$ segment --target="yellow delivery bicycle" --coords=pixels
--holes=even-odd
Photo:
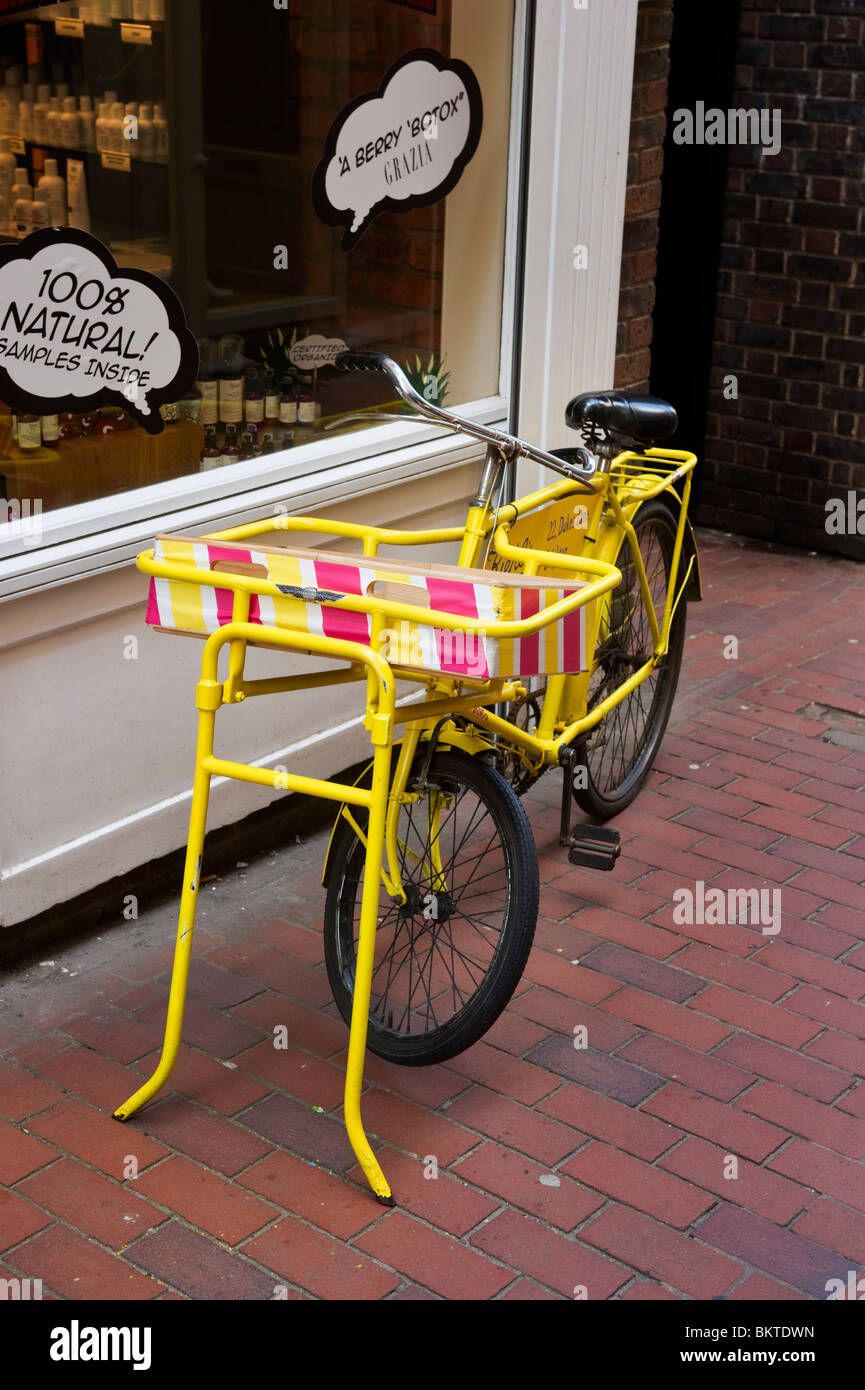
[[[171,1073],[179,1045],[211,778],[221,776],[322,797],[339,804],[325,862],[324,955],[334,997],[350,1028],[344,1114],[350,1142],[378,1199],[391,1202],[390,1190],[364,1134],[359,1110],[366,1047],[392,1062],[423,1066],[449,1059],[483,1036],[516,989],[531,947],[538,909],[538,869],[531,828],[519,795],[550,766],[563,766],[561,840],[574,864],[610,870],[619,854],[618,834],[607,825],[572,825],[575,802],[596,821],[609,819],[631,802],[647,776],[670,715],[682,654],[687,599],[700,598],[699,561],[688,512],[695,455],[653,446],[676,428],[676,413],[666,402],[617,392],[584,394],[570,403],[566,421],[583,435],[583,445],[548,453],[502,431],[465,420],[424,400],[393,361],[380,353],[346,352],[336,362],[342,369],[384,371],[417,418],[470,435],[487,445],[480,485],[463,526],[409,532],[303,516],[281,516],[206,537],[163,536],[137,563],[152,578],[147,621],[159,629],[205,637],[197,702],[199,731],[189,840],[163,1055],[155,1073],[115,1114],[126,1120],[159,1090]],[[213,748],[216,711],[255,697],[354,682],[364,684],[372,762],[353,785],[217,758]],[[246,679],[245,658],[250,645],[326,661],[326,667],[268,679]],[[560,480],[513,502],[503,495],[510,467],[522,460],[548,467]],[[316,550],[286,543],[316,533],[356,548]],[[428,559],[432,546],[459,546],[455,565]],[[422,563],[386,558],[381,552],[422,547]],[[218,662],[228,648],[227,671],[220,679]]]

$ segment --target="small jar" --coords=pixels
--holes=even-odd
[[[296,424],[298,417],[298,403],[293,384],[288,381],[279,402],[279,420],[281,424],[289,426]]]
[[[179,403],[180,419],[192,423],[201,423],[203,416],[203,399],[200,390],[192,388]],[[208,423],[215,423],[214,420]]]
[[[307,377],[303,382],[297,400],[297,419],[299,424],[306,425],[311,425],[315,423],[317,417],[316,412],[316,402],[311,381]]]
[[[42,424],[40,416],[30,413],[18,415],[18,432],[17,441],[19,449],[26,451],[38,450],[42,444]]]
[[[258,377],[251,374],[247,378],[246,385],[244,418],[247,423],[257,425],[263,423],[265,416],[265,391]]]
[[[42,440],[46,445],[55,444],[60,440],[60,420],[58,415],[47,415],[42,417],[41,425],[42,427]]]
[[[279,412],[281,395],[275,384],[273,372],[268,370],[265,381],[265,408],[264,419],[269,424],[274,424],[278,422],[280,417]]]
[[[201,376],[196,383],[196,390],[200,393],[201,403],[201,409],[200,420],[205,425],[219,423],[219,384],[216,378]]]

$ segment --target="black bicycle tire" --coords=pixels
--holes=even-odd
[[[442,1063],[466,1050],[486,1033],[509,1002],[521,978],[532,946],[538,913],[539,882],[537,855],[528,818],[515,792],[494,768],[457,750],[439,751],[431,761],[429,780],[462,780],[486,801],[500,834],[509,862],[509,892],[505,925],[486,976],[464,1007],[442,1026],[429,1032],[403,1036],[384,1028],[371,1005],[367,1039],[368,1050],[388,1061],[411,1067]],[[352,1002],[350,972],[354,930],[354,914],[359,898],[365,850],[350,824],[343,818],[335,834],[324,918],[325,963],[335,1002],[346,1022],[350,1022]]]

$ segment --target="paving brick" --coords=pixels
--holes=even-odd
[[[4,1062],[0,1064],[0,1114],[13,1121],[20,1121],[47,1109],[64,1099],[64,1093],[24,1068]]]
[[[573,919],[574,925],[606,942],[615,943],[634,950],[658,960],[664,960],[678,948],[678,938],[672,933],[643,921],[639,921],[621,914],[598,908],[586,908]]]
[[[19,1194],[0,1190],[0,1252],[7,1251],[38,1231],[51,1224],[51,1218],[36,1205]]]
[[[716,950],[701,944],[688,947],[677,957],[677,964],[701,977],[741,991],[760,999],[773,1002],[792,989],[796,982],[793,976],[780,973],[783,967],[781,960],[774,964],[774,958],[764,953],[755,964],[754,959],[746,961],[721,949]]]
[[[532,1105],[555,1090],[560,1084],[556,1076],[552,1076],[544,1069],[528,1061],[513,1059],[482,1041],[449,1062],[449,1068],[476,1082],[523,1104]]]
[[[865,1120],[865,1085],[860,1084],[837,1102],[837,1108]]]
[[[388,1091],[436,1111],[470,1086],[471,1082],[466,1076],[459,1076],[448,1067],[443,1066],[423,1067],[407,1067],[388,1062],[368,1052],[364,1064],[364,1079],[367,1084],[374,1084],[376,1089]],[[340,1067],[344,1075],[347,1064],[347,1050],[332,1059]],[[511,1061],[511,1057],[499,1052],[503,1065]],[[484,1048],[488,1045],[482,1042],[471,1049],[472,1054],[478,1047]]]
[[[818,1030],[814,1023],[808,1022],[789,1011],[789,1001],[782,1007],[766,1003],[725,987],[713,985],[703,992],[695,1003],[701,1012],[733,1024],[750,1032],[797,1049],[814,1036]]]
[[[115,1251],[165,1219],[166,1215],[139,1195],[147,1170],[135,1181],[113,1182],[74,1159],[65,1158],[37,1173],[20,1185],[18,1190],[60,1219]]]
[[[825,1199],[819,1199],[793,1227],[795,1233],[810,1239],[828,1249],[843,1255],[855,1263],[857,1270],[865,1268],[865,1215]]]
[[[733,1204],[740,1205],[785,1226],[813,1200],[812,1195],[805,1187],[701,1139],[690,1138],[660,1160],[659,1166]],[[731,1172],[730,1157],[736,1158],[736,1178],[725,1176]]]
[[[325,1233],[313,1230],[290,1216],[247,1243],[243,1252],[279,1277],[276,1282],[286,1279],[320,1298],[330,1300],[378,1300],[397,1289],[403,1281],[401,1277],[385,1269],[373,1259],[365,1258],[365,1251],[341,1244]]]
[[[703,1017],[694,1011],[686,1011],[676,1004],[634,988],[625,988],[601,1005],[602,1009],[636,1024],[652,1033],[657,1034],[701,1051],[709,1051],[730,1034],[730,1027],[715,1020]]]
[[[106,1055],[122,1063],[130,1063],[161,1045],[161,1035],[158,1028],[150,1027],[109,1004],[102,1004],[99,1008],[67,1020],[63,1026],[63,1031],[76,1040],[100,1055]]]
[[[123,1124],[77,1100],[71,1099],[29,1123],[29,1128],[35,1133],[118,1180],[123,1178],[127,1156],[134,1155],[140,1171],[166,1154],[167,1149],[137,1128],[138,1117],[130,1124]]]
[[[818,1193],[836,1198],[840,1202],[855,1208],[862,1207],[863,1189],[863,1170],[861,1165],[851,1159],[835,1153],[817,1143],[809,1143],[797,1138],[771,1159],[767,1166],[772,1170],[784,1174]]]
[[[728,1152],[739,1154],[758,1162],[763,1160],[788,1138],[786,1130],[744,1113],[739,1109],[678,1085],[670,1084],[647,1102],[643,1111],[665,1120],[692,1135],[698,1135],[723,1145]]]
[[[267,1040],[256,1045],[248,1051],[236,1054],[237,1066],[255,1077],[263,1079],[301,1101],[320,1106],[325,1110],[333,1110],[342,1103],[345,1089],[345,1073],[335,1066],[293,1046],[275,1047],[273,1040]]]
[[[203,1050],[218,1058],[232,1059],[258,1041],[257,1033],[237,1018],[213,1008],[198,999],[189,997],[185,1005],[183,1023],[183,1036],[187,1045]],[[137,1017],[157,1030],[163,1028],[165,1016],[165,1003],[148,1006],[140,1010]]]
[[[802,986],[785,1001],[785,1007],[794,1012],[819,1023],[821,1027],[836,1029],[843,1033],[853,1034],[857,1038],[865,1039],[865,1005],[841,998],[811,986]]]
[[[745,822],[704,808],[694,807],[682,811],[677,817],[675,823],[688,826],[719,838],[728,843],[739,843],[759,850],[764,849],[778,837],[771,829],[761,829],[749,819]]]
[[[286,1027],[288,1040],[295,1045],[326,1058],[345,1049],[349,1030],[341,1018],[337,1020],[317,1008],[307,1007],[272,991],[266,991],[232,1010],[234,1015],[273,1038],[275,1027]]]
[[[456,1120],[485,1136],[496,1140],[546,1164],[558,1163],[582,1142],[583,1136],[535,1110],[520,1105],[484,1088],[478,1086],[458,1097],[447,1113]],[[471,1135],[471,1144],[463,1144],[462,1153],[478,1143],[478,1135]],[[423,1153],[438,1153],[434,1147],[429,1147]],[[449,1161],[438,1155],[440,1163]]]
[[[547,1032],[543,1040],[548,1040],[549,1031],[572,1039],[575,1026],[583,1026],[588,1030],[593,1048],[602,1052],[613,1052],[623,1043],[637,1035],[637,1027],[611,1015],[602,1008],[596,1008],[584,1003],[567,1000],[551,991],[535,987],[511,1002],[509,1010],[511,1014],[520,1013],[546,1026]]]
[[[539,1283],[572,1299],[577,1286],[585,1288],[588,1301],[608,1300],[614,1292],[629,1280],[630,1272],[622,1266],[599,1255],[580,1240],[550,1230],[533,1219],[507,1210],[485,1225],[471,1237],[471,1243],[502,1262],[529,1275]]]
[[[583,968],[582,964],[575,965],[563,957],[553,956],[546,952],[533,950],[524,973],[525,980],[565,996],[570,1000],[577,1000],[595,1004],[606,998],[618,988],[618,981],[600,973],[600,964],[597,970]]]
[[[315,1112],[311,1106],[302,1104],[279,1093],[257,1103],[239,1117],[244,1125],[277,1146],[288,1150],[313,1163],[318,1163],[334,1172],[346,1172],[355,1161],[342,1121],[328,1115]]]
[[[441,1166],[447,1166],[459,1155],[474,1147],[478,1141],[476,1136],[462,1126],[463,1116],[458,1113],[458,1107],[471,1092],[463,1092],[448,1109],[446,1118],[384,1091],[373,1089],[364,1096],[362,1110],[366,1130],[405,1152],[419,1156],[434,1154]]]
[[[728,1301],[747,1301],[764,1302],[787,1301],[806,1301],[807,1295],[760,1274],[751,1274],[730,1293],[726,1296]]]
[[[14,1125],[0,1121],[0,1184],[9,1187],[23,1177],[53,1161],[58,1156],[56,1151],[29,1133],[25,1133]]]
[[[273,1087],[248,1076],[241,1068],[241,1062],[227,1066],[220,1058],[211,1057],[181,1044],[177,1062],[165,1089],[194,1101],[227,1117],[232,1117],[256,1101],[272,1093]],[[158,1059],[153,1056],[138,1064],[137,1069],[144,1075],[150,1075]]]
[[[681,1003],[699,992],[704,982],[693,975],[656,961],[647,961],[636,953],[617,946],[602,946],[588,955],[583,963],[592,970],[600,970],[627,984],[637,986],[649,992]]]
[[[771,807],[807,818],[824,808],[825,800],[792,792],[753,778],[741,778],[731,783],[728,790],[737,796],[765,806]]]
[[[783,978],[795,977],[795,981],[808,982],[844,997],[856,1000],[862,998],[864,982],[861,971],[833,960],[828,960],[812,951],[804,950],[781,939],[774,939],[755,958],[762,965],[785,972]]]
[[[241,1187],[250,1189],[287,1212],[300,1217],[341,1240],[347,1240],[378,1218],[381,1212],[370,1200],[369,1189],[365,1181],[362,1190],[344,1178],[337,1177],[309,1162],[280,1150],[273,1153],[238,1176],[236,1181]],[[382,1162],[390,1174],[392,1163],[392,1152],[384,1151]]]
[[[398,1208],[416,1216],[450,1235],[461,1238],[500,1207],[499,1199],[471,1190],[460,1167],[454,1167],[449,1172],[439,1166],[437,1177],[430,1176],[429,1156],[415,1158],[387,1148],[378,1157],[394,1193]],[[369,1190],[367,1181],[358,1165],[349,1176],[358,1188],[368,1195]]]
[[[807,869],[797,880],[796,887],[815,894],[829,903],[837,903],[848,906],[859,912],[865,913],[865,887],[817,870]]]
[[[193,958],[190,964],[188,987],[190,997],[199,999],[217,1009],[227,1009],[252,997],[259,991],[256,985],[243,977],[214,965],[200,956]],[[321,938],[307,932],[318,945],[318,960],[321,958]]]
[[[547,1029],[518,1015],[513,1008],[509,1008],[501,1015],[484,1037],[486,1043],[516,1057],[521,1057],[547,1035]],[[529,995],[541,991],[529,991]]]
[[[812,1297],[826,1299],[826,1282],[832,1278],[846,1278],[845,1261],[832,1252],[813,1242],[780,1227],[758,1215],[733,1206],[723,1205],[710,1214],[698,1229],[700,1238],[748,1264],[801,1290]]]
[[[188,1228],[178,1221],[172,1219],[156,1231],[137,1240],[125,1253],[126,1258],[146,1272],[154,1279],[171,1285],[192,1299],[212,1301],[258,1301],[272,1299],[279,1280],[268,1271],[258,1268],[237,1252],[230,1252],[213,1240]]]
[[[94,1243],[65,1226],[54,1225],[17,1248],[14,1255],[15,1264],[27,1277],[42,1279],[44,1285],[66,1299],[78,1301],[135,1301],[155,1299],[165,1290],[158,1277],[149,1277],[132,1268],[125,1258],[106,1252]],[[157,1239],[155,1235],[144,1239]]]
[[[774,1123],[787,1126],[791,1134],[802,1136],[831,1147],[841,1153],[854,1158],[865,1158],[865,1122],[844,1114],[773,1082],[763,1082],[735,1104]]]
[[[267,1153],[271,1146],[237,1122],[213,1115],[185,1098],[168,1097],[143,1110],[138,1122],[143,1130],[167,1145],[228,1176],[235,1174]]]
[[[560,1296],[542,1288],[531,1280],[525,1279],[520,1279],[503,1294],[498,1301],[560,1301]]]
[[[557,1119],[651,1162],[682,1138],[682,1131],[650,1115],[644,1110],[635,1110],[605,1096],[575,1085],[570,1085],[539,1105],[539,1109]]]
[[[235,1245],[263,1227],[280,1214],[278,1209],[224,1178],[208,1171],[199,1164],[173,1154],[166,1160],[141,1174],[135,1185],[139,1191],[223,1243]]]
[[[739,1066],[746,1066],[761,1077],[783,1083],[792,1089],[826,1102],[832,1101],[849,1087],[849,1078],[844,1073],[808,1059],[801,1054],[740,1032],[720,1046],[713,1055]]]
[[[755,1080],[753,1073],[720,1060],[717,1052],[709,1056],[663,1038],[644,1036],[622,1048],[616,1057],[631,1061],[659,1077],[674,1080],[722,1100],[731,1100]]]
[[[428,1227],[402,1211],[388,1212],[382,1221],[354,1241],[353,1248],[364,1251],[381,1261],[405,1270],[411,1278],[450,1300],[487,1300],[511,1283],[512,1275],[474,1250]]]
[[[461,1179],[470,1182],[523,1211],[530,1213],[550,1225],[567,1232],[572,1230],[603,1203],[603,1199],[587,1192],[559,1170],[553,1175],[547,1168],[497,1144],[487,1142],[457,1164],[452,1171]],[[542,1178],[556,1177],[557,1181],[553,1186],[543,1183]]]
[[[554,1037],[533,1051],[531,1059],[561,1076],[628,1104],[637,1105],[659,1087],[659,1078],[646,1070],[589,1048],[575,1049],[572,1039]]]
[[[104,1110],[113,1111],[134,1089],[135,1079],[128,1067],[101,1055],[85,1045],[76,1045],[39,1064],[39,1073],[65,1090]]]
[[[617,1206],[610,1208],[581,1229],[580,1239],[600,1249],[637,1270],[695,1298],[708,1299],[724,1293],[742,1272],[741,1264],[690,1238],[635,1211]],[[703,1241],[704,1221],[695,1234]]]
[[[640,1280],[636,1280],[626,1290],[617,1296],[618,1301],[682,1301],[683,1296],[665,1288],[659,1284]]]
[[[829,826],[820,821],[801,816],[772,807],[761,807],[746,816],[746,822],[773,830],[783,835],[793,836],[832,849],[836,848],[844,842],[844,832],[836,827]]]
[[[688,1227],[715,1204],[715,1199],[691,1184],[605,1144],[595,1142],[585,1147],[563,1166],[563,1171],[580,1182],[618,1201],[655,1217],[668,1225],[681,1229]]]

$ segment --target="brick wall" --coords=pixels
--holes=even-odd
[[[730,148],[703,491],[699,521],[753,536],[865,558],[865,535],[826,533],[826,502],[857,490],[865,498],[865,416],[862,411],[865,380],[865,39],[862,0],[744,0],[733,106],[779,108],[782,113],[782,148],[772,157],[753,147]],[[739,399],[724,398],[724,378],[736,377]]]
[[[651,360],[652,312],[654,305],[663,149],[666,127],[667,84],[673,0],[643,0],[639,5],[630,137],[615,380],[615,387],[647,390]]]

